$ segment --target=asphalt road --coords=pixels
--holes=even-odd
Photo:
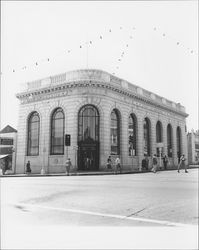
[[[12,246],[19,249],[33,249],[40,244],[39,248],[55,249],[68,248],[89,248],[93,249],[96,243],[96,248],[109,248],[108,239],[114,236],[114,243],[110,244],[110,248],[124,248],[124,238],[128,236],[132,238],[132,232],[139,237],[130,244],[131,241],[128,242],[130,249],[136,243],[146,229],[144,240],[148,241],[147,250],[151,243],[154,249],[160,249],[160,244],[166,247],[170,244],[173,250],[183,242],[181,249],[189,249],[190,246],[196,246],[197,242],[196,236],[198,221],[198,169],[190,169],[188,174],[183,172],[179,173],[176,171],[164,171],[155,173],[112,175],[84,176],[35,177],[11,177],[1,179],[1,228],[3,239],[3,245],[5,249],[12,249]],[[159,235],[159,240],[154,240],[151,236],[151,229],[157,235],[162,231],[164,236],[169,236],[174,229],[177,229],[181,239],[178,241],[175,237],[175,243],[169,239],[165,245],[160,241],[161,235]],[[106,237],[106,245],[101,245],[103,240],[97,243],[97,240]],[[51,234],[54,239],[54,244],[49,244]],[[103,232],[97,233],[91,237],[93,232],[98,232],[103,226]],[[44,240],[48,231],[48,241]],[[9,240],[9,235],[12,235],[12,240]],[[191,235],[187,230],[191,228]],[[90,240],[84,242],[88,236]],[[141,245],[145,244],[140,239]],[[109,233],[109,237],[103,235]],[[68,238],[66,235],[70,236],[70,243]],[[67,241],[62,239],[67,237]],[[120,243],[116,244],[119,239]],[[64,237],[60,237],[63,233]],[[76,240],[80,238],[80,242]]]

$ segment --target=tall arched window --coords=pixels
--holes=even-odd
[[[86,171],[90,170],[94,171],[99,169],[100,138],[99,131],[100,133],[100,117],[98,109],[95,106],[91,105],[86,105],[82,107],[78,113],[78,166],[78,170],[86,170]]]
[[[172,129],[171,124],[168,124],[167,129],[167,153],[168,157],[172,157]]]
[[[156,125],[156,142],[158,143],[162,142],[162,128],[161,123],[159,120]]]
[[[136,129],[137,125],[136,118],[134,114],[132,114],[129,116],[128,129],[129,145],[128,152],[129,150],[129,156],[135,156],[137,152],[136,151],[136,137],[137,133]]]
[[[115,108],[111,113],[111,126],[110,131],[111,147],[111,155],[119,155],[120,153],[120,127],[118,111]]]
[[[65,119],[63,110],[61,108],[57,108],[53,113],[51,117],[51,149],[50,151],[52,155],[60,155],[64,154],[64,124]]]
[[[87,105],[83,107],[82,107],[80,111],[79,110],[78,121],[78,141],[92,140],[93,142],[96,141],[96,142],[99,141],[99,113],[97,109],[93,106],[91,105]]]
[[[40,123],[39,114],[37,112],[33,112],[30,116],[28,120],[28,133],[27,150],[27,155],[30,156],[39,155],[39,133]]]
[[[144,126],[143,124],[144,132],[144,155],[149,156],[150,156],[150,125],[149,120],[150,119],[146,118],[144,120]]]
[[[181,129],[178,125],[177,129],[176,134],[177,132],[176,136],[177,134],[176,138],[177,136],[177,152],[178,162],[180,160],[181,152]]]

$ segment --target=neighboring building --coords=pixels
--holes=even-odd
[[[144,155],[148,155],[150,159],[154,153],[168,154],[171,166],[176,165],[181,154],[187,155],[186,118],[185,108],[178,103],[175,103],[110,74],[105,71],[88,69],[89,70],[77,70],[26,83],[26,91],[17,94],[17,98],[21,101],[19,114],[17,154],[17,162],[16,173],[24,173],[26,161],[30,160],[32,171],[34,173],[40,173],[41,169],[48,173],[65,172],[65,168],[64,164],[67,157],[71,158],[73,166],[73,170],[104,170],[106,167],[106,161],[109,155],[115,160],[116,156],[120,156],[123,169],[129,170],[141,168],[141,163]],[[71,135],[71,145],[67,147],[64,146],[64,136],[67,134]]]
[[[194,130],[193,130],[187,134],[188,150],[188,163],[191,164],[199,164],[199,130],[198,130],[194,132]]]
[[[17,130],[8,125],[0,131],[0,167],[3,171],[3,173],[15,173],[16,158],[16,154],[17,136]]]

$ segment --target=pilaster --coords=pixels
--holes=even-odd
[[[110,116],[109,109],[105,108],[108,106],[105,106],[104,111],[104,116],[103,125],[101,122],[101,126],[103,129],[103,134],[101,136],[101,140],[99,141],[103,141],[103,148],[101,144],[100,150],[101,148],[101,154],[99,155],[103,156],[101,158],[101,166],[104,166],[106,163],[106,161],[111,152],[110,141]]]
[[[163,146],[164,144],[163,149],[163,155],[168,155],[167,148],[167,124],[165,123],[163,123],[163,129],[162,133],[163,132],[162,134]]]
[[[144,157],[144,141],[143,143],[144,137],[143,120],[144,118],[142,116],[138,116],[140,117],[137,117],[137,124],[138,122],[137,131],[137,154],[139,158],[138,165],[139,163],[139,169],[141,172],[142,165],[141,165],[143,157]]]
[[[47,113],[48,103],[43,102],[45,103],[41,103],[42,117],[41,121],[40,122],[40,154],[42,158],[41,171],[44,171],[44,173],[48,173],[49,171],[49,164],[48,157],[50,153],[50,117],[48,117],[48,111]]]
[[[172,143],[172,154],[174,165],[177,165],[178,164],[177,151],[177,142],[176,129],[177,129],[176,125],[172,125],[172,136],[173,134]]]
[[[151,138],[150,142],[151,144],[151,158],[155,153],[156,155],[156,121],[152,120],[150,120],[151,124]]]
[[[120,136],[120,144],[121,148],[120,149],[121,163],[123,166],[127,164],[128,160],[127,161],[128,157],[128,112],[127,112],[123,110],[121,113],[121,119]]]
[[[187,165],[188,163],[188,156],[187,141],[187,137],[185,129],[185,125],[184,123],[181,127],[182,141],[181,145],[182,149],[182,154],[184,154],[186,159],[187,159],[186,162]]]

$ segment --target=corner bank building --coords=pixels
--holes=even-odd
[[[185,108],[178,103],[175,103],[101,70],[86,69],[88,70],[77,70],[53,76],[33,82],[26,83],[26,91],[17,94],[20,104],[18,127],[16,173],[24,173],[26,162],[29,160],[31,164],[32,173],[40,173],[42,168],[47,173],[60,173],[65,172],[65,161],[69,157],[72,163],[72,171],[82,171],[86,170],[95,171],[102,171],[106,169],[106,164],[109,154],[113,162],[118,155],[120,156],[122,168],[128,171],[135,169],[141,169],[141,162],[145,155],[149,156],[150,162],[153,154],[161,154],[168,155],[171,166],[177,165],[179,156],[183,154],[187,156],[186,121],[187,114],[185,112]],[[70,146],[65,146],[65,135],[70,135]],[[89,159],[89,164],[85,164],[87,159]]]

